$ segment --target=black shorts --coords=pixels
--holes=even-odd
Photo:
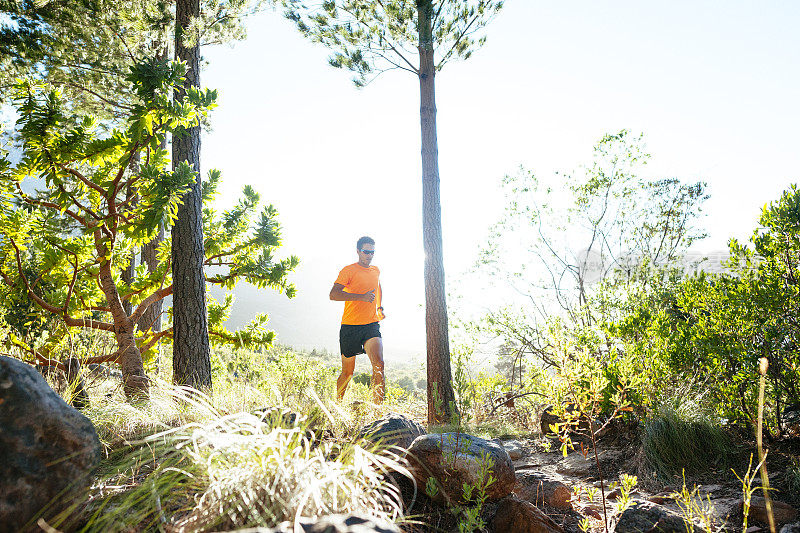
[[[381,337],[378,321],[369,324],[359,325],[352,325],[342,324],[340,331],[340,344],[341,354],[346,357],[353,357],[358,354],[366,353],[364,347],[365,342],[370,338]]]

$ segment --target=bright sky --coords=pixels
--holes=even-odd
[[[523,165],[543,177],[575,169],[590,159],[592,145],[604,134],[625,128],[644,133],[652,159],[648,168],[652,176],[708,181],[711,198],[706,204],[708,240],[699,247],[704,251],[725,250],[728,237],[749,238],[764,203],[774,200],[791,183],[800,182],[800,3],[789,0],[771,2],[598,0],[556,1],[511,0],[487,29],[487,45],[466,62],[449,64],[437,77],[438,126],[445,261],[449,290],[455,287],[502,208],[499,179]],[[328,292],[340,268],[355,261],[355,239],[366,233],[377,240],[374,264],[381,267],[387,317],[382,326],[388,360],[424,353],[421,216],[421,179],[418,80],[405,72],[389,72],[361,91],[352,85],[350,73],[327,66],[328,50],[308,42],[276,11],[251,19],[247,41],[203,51],[209,64],[202,76],[202,85],[220,90],[219,108],[212,114],[213,130],[202,139],[203,172],[215,166],[223,171],[222,205],[230,205],[244,184],[252,184],[281,214],[286,252],[298,255],[303,263],[294,278],[300,294],[293,300],[255,289],[237,290],[240,307],[232,319],[238,322],[259,311],[269,313],[281,344],[338,351],[338,327],[342,304],[328,301]]]

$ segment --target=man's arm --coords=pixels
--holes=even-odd
[[[336,283],[335,282],[330,292],[330,299],[334,301],[358,301],[373,302],[375,299],[375,291],[371,290],[366,293],[361,294],[355,293],[349,293],[344,291],[344,285]]]

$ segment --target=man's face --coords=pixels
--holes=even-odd
[[[359,264],[365,266],[369,266],[374,256],[375,248],[375,244],[364,244],[358,250]]]

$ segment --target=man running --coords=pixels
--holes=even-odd
[[[385,389],[383,347],[378,323],[384,316],[381,304],[382,297],[379,279],[380,271],[376,266],[370,266],[375,252],[375,243],[372,238],[364,236],[357,240],[358,262],[342,268],[330,292],[330,300],[345,302],[340,333],[340,342],[342,371],[337,380],[337,396],[341,400],[352,377],[355,367],[355,355],[366,353],[372,365],[372,384],[374,403],[383,403]]]

